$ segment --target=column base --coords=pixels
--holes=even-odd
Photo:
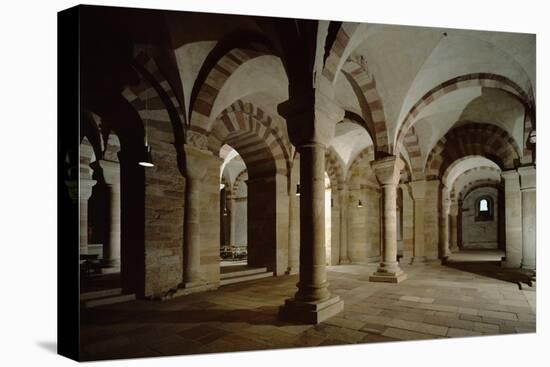
[[[427,263],[428,259],[427,260],[426,256],[415,256],[411,258],[411,264],[415,263]]]
[[[285,273],[287,275],[295,275],[299,273],[299,269],[297,268],[288,268]]]
[[[343,258],[339,259],[339,265],[348,265],[352,262],[348,259],[350,258],[346,258],[342,259]]]
[[[285,304],[279,308],[279,317],[283,320],[309,324],[317,324],[343,311],[344,307],[344,302],[339,296],[335,296],[326,300],[317,302],[310,302],[298,301],[294,299],[286,299]]]
[[[536,264],[521,264],[521,268],[523,269],[530,270],[535,270],[536,268]]]
[[[504,257],[501,262],[501,267],[504,268],[520,268],[521,266],[521,262],[516,260],[508,260]]]
[[[392,273],[376,272],[372,274],[369,278],[370,283],[371,282],[376,282],[395,283],[399,283],[407,279],[407,274],[402,271],[399,273]]]
[[[175,297],[196,293],[212,290],[219,288],[219,283],[207,283],[200,281],[196,281],[192,282],[184,282],[179,285],[177,290],[172,296]]]

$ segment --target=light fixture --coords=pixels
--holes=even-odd
[[[146,148],[145,153],[145,158],[140,161],[139,164],[140,165],[144,167],[154,167],[153,160],[152,162],[151,146],[146,145],[145,148]]]
[[[528,141],[532,144],[536,144],[536,130],[531,130],[528,137]]]
[[[227,206],[226,208],[224,205],[223,212],[223,216],[227,216],[228,214]]]
[[[297,184],[296,187],[296,196],[298,196],[299,198],[300,194],[300,184]]]
[[[363,206],[363,205],[360,199],[358,201],[357,208],[362,208]]]
[[[148,97],[146,97],[146,102],[145,100],[146,108],[145,125],[144,123],[145,131],[145,157],[141,160],[139,161],[139,165],[143,166],[144,167],[154,167],[151,151],[151,146],[148,145]]]

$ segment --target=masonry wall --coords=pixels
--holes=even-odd
[[[498,246],[498,227],[499,213],[498,192],[496,188],[488,187],[476,189],[469,193],[465,198],[463,202],[462,219],[462,231],[463,245],[464,249],[496,249]],[[476,204],[481,197],[488,197],[492,198],[493,214],[492,220],[484,220],[482,221],[476,220],[477,206]]]
[[[151,168],[144,168],[145,176],[145,283],[144,296],[159,296],[178,286],[182,282],[183,242],[183,212],[185,196],[185,180],[178,169],[175,147],[170,143],[172,139],[169,133],[150,128],[150,141],[153,148],[152,153],[155,166]],[[219,233],[217,238],[219,242]]]

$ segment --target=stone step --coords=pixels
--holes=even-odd
[[[126,302],[131,301],[136,299],[135,294],[119,294],[121,295],[111,296],[86,300],[81,302],[81,308],[91,308],[104,305],[108,305]]]
[[[244,276],[263,273],[267,272],[267,267],[262,267],[264,268],[249,268],[244,270],[240,270],[231,272],[223,273],[220,274],[220,279],[225,279]]]
[[[122,293],[122,289],[120,288],[115,288],[111,289],[108,289],[90,292],[88,292],[80,294],[80,300],[83,301],[94,299],[103,298],[105,297],[121,295]]]
[[[264,272],[262,273],[258,273],[250,275],[233,277],[229,278],[221,279],[220,282],[220,286],[244,282],[254,280],[265,278],[273,276],[273,272]]]

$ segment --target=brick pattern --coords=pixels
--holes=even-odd
[[[239,66],[252,59],[263,55],[256,51],[248,49],[233,49],[221,57],[218,61],[208,73],[203,83],[200,87],[196,96],[192,102],[192,106],[190,116],[190,125],[198,127],[207,130],[209,124],[211,112],[215,101],[221,89],[229,77],[236,71]]]
[[[478,86],[483,87],[487,87],[500,89],[516,95],[528,109],[533,109],[532,99],[515,83],[509,79],[503,76],[489,73],[473,73],[464,75],[450,79],[434,87],[428,92],[411,108],[398,128],[396,144],[394,151],[398,151],[406,136],[408,131],[412,126],[421,110],[438,99],[447,94],[459,89]]]
[[[370,71],[369,73],[367,62],[359,56],[352,54],[347,60],[343,66],[342,71],[351,77],[356,82],[362,93],[367,103],[366,109],[375,130],[370,132],[375,144],[377,151],[382,152],[389,153],[390,149],[388,136],[387,125],[382,100],[376,88],[376,80]]]
[[[425,172],[427,179],[435,179],[442,176],[449,166],[455,161],[470,155],[480,155],[488,158],[494,161],[503,169],[510,169],[515,167],[519,161],[521,151],[514,140],[506,131],[495,125],[483,124],[466,124],[451,130],[437,143],[428,156],[425,168]]]
[[[245,103],[239,100],[230,106],[222,112],[211,132],[207,134],[207,148],[217,155],[222,145],[227,143],[239,152],[246,164],[250,174],[275,172],[286,176],[290,169],[290,145],[277,123],[261,109],[250,103]]]

